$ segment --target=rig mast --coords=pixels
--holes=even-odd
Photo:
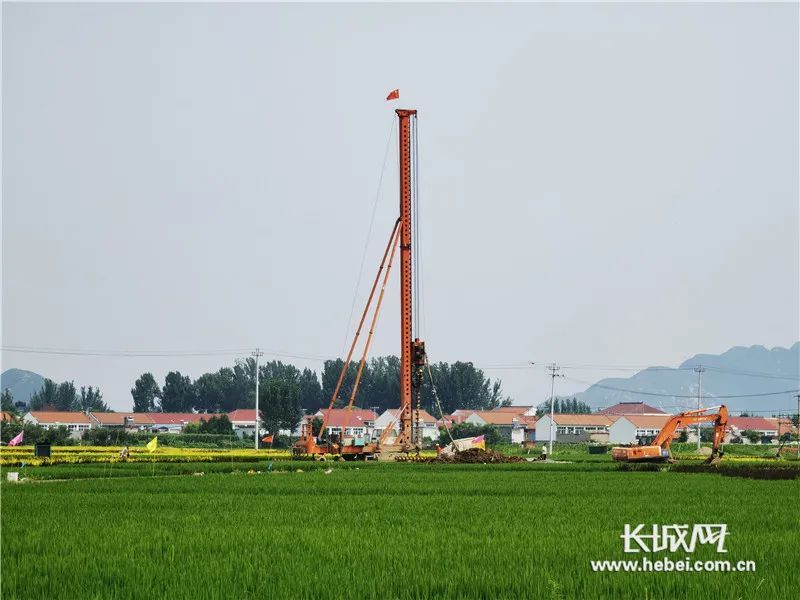
[[[420,442],[418,428],[422,373],[425,363],[425,355],[424,342],[413,336],[413,294],[419,292],[412,288],[413,252],[418,252],[417,248],[412,248],[413,229],[412,214],[412,200],[415,194],[417,170],[415,146],[416,122],[417,111],[410,109],[397,109],[398,121],[400,204],[400,250],[401,266],[400,270],[401,318],[401,349],[399,434],[395,443],[404,446],[417,446]],[[417,413],[414,419],[415,408]]]

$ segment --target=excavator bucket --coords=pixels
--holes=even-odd
[[[722,453],[720,452],[712,452],[712,454],[704,463],[704,464],[711,465],[715,465],[719,463],[721,461],[722,457]]]

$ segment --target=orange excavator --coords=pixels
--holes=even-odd
[[[675,433],[678,428],[691,424],[700,423],[713,423],[714,431],[712,454],[706,462],[710,464],[717,464],[723,456],[722,445],[728,421],[728,412],[725,404],[721,406],[688,411],[672,417],[664,426],[654,440],[652,445],[619,447],[612,448],[612,460],[624,462],[673,462],[670,450],[670,446]]]

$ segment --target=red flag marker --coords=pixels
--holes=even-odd
[[[399,89],[394,89],[387,95],[386,100],[389,101],[399,99]]]

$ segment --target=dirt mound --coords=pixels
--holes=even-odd
[[[429,462],[437,463],[460,464],[506,463],[517,463],[525,461],[522,457],[505,455],[490,449],[485,450],[478,448],[473,448],[449,455],[441,455]]]

